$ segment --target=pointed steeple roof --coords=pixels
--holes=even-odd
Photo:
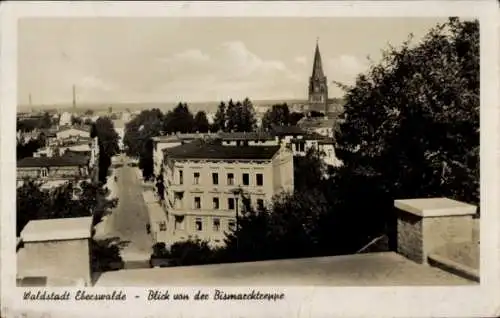
[[[312,74],[312,78],[323,78],[324,76],[323,70],[321,57],[319,48],[318,39],[317,39],[315,51],[313,66]]]

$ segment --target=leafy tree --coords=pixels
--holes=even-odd
[[[147,140],[152,137],[160,135],[165,129],[164,124],[165,124],[163,112],[156,108],[154,109],[142,111],[139,115],[135,117],[125,125],[124,142],[127,155],[138,158],[145,150]]]
[[[193,132],[195,124],[193,115],[190,111],[188,105],[185,103],[179,103],[173,110],[168,112],[165,117],[164,128],[165,131],[171,133],[178,133],[176,132],[184,133],[188,133]]]
[[[186,266],[195,265],[208,264],[213,262],[214,253],[206,241],[198,240],[186,240],[188,241],[177,242],[172,245],[169,252],[172,266]]]
[[[142,111],[139,115],[125,125],[124,143],[127,155],[134,157],[139,158],[139,166],[143,172],[143,176],[149,179],[152,175],[153,171],[153,144],[151,138],[163,134],[165,127],[165,117],[159,109],[155,108],[155,109]]]
[[[294,187],[297,192],[306,191],[310,189],[318,188],[320,185],[326,172],[326,167],[324,162],[321,157],[323,155],[314,148],[310,148],[304,157],[294,156]]]
[[[201,111],[197,112],[194,118],[194,128],[193,130],[201,133],[205,133],[209,131],[210,124],[209,123],[205,112],[204,111]]]
[[[372,66],[369,72],[359,76],[354,86],[347,89],[345,108],[346,119],[336,136],[339,157],[346,165],[339,173],[335,181],[339,186],[336,205],[343,215],[357,210],[357,218],[365,220],[371,226],[359,230],[358,235],[370,236],[379,231],[394,233],[394,217],[391,213],[394,198],[448,197],[479,205],[479,25],[477,21],[462,21],[452,17],[447,23],[441,24],[431,30],[420,44],[412,46],[411,39],[398,48],[389,48],[384,53],[382,62]],[[373,224],[367,220],[374,220],[374,213],[379,221]]]
[[[76,116],[71,116],[71,124],[74,125],[82,125],[83,122],[81,118]]]
[[[22,142],[18,140],[17,143],[16,150],[17,160],[20,160],[26,157],[32,157],[34,153],[45,146],[45,138],[43,134],[40,134],[38,138],[29,140],[27,143],[22,143]]]
[[[111,200],[106,199],[107,192],[96,184],[83,181],[79,183],[79,193],[77,196],[75,182],[68,182],[58,187],[47,190],[42,190],[40,181],[26,180],[21,187],[17,188],[17,197],[16,201],[17,205],[17,231],[18,235],[27,223],[31,220],[61,218],[93,216],[93,223],[98,224],[106,213],[117,204],[117,199]]]
[[[235,105],[232,100],[229,101],[226,113],[227,119],[226,131],[245,132],[250,132],[255,130],[256,126],[256,122],[255,113],[253,105],[249,99],[245,98],[244,102],[237,102]]]
[[[121,241],[119,238],[108,238],[106,239],[92,240],[91,248],[92,262],[92,272],[103,272],[113,270],[118,270],[124,268],[124,262],[121,256],[121,250],[129,243]]]
[[[96,121],[92,128],[91,137],[97,136],[98,140],[99,148],[99,182],[105,183],[108,175],[108,171],[111,164],[111,158],[119,152],[119,148],[118,141],[119,137],[117,133],[114,128],[114,124],[109,117],[99,117]]]
[[[153,177],[154,169],[153,148],[153,142],[151,138],[147,138],[145,142],[144,149],[141,153],[139,159],[139,167],[142,171],[143,178],[146,180],[150,180]]]
[[[300,112],[292,112],[290,115],[290,125],[297,125],[298,121],[304,117],[304,114]]]
[[[40,119],[37,125],[37,128],[42,129],[47,129],[51,127],[52,125],[52,119],[51,115],[47,112],[44,112],[43,116]]]
[[[88,116],[92,116],[94,113],[94,111],[90,109],[86,110],[84,114]]]
[[[262,127],[265,129],[270,129],[274,126],[286,126],[291,124],[290,112],[287,103],[277,104],[272,106],[272,108],[267,110],[263,117],[262,122]]]
[[[216,132],[221,131],[226,131],[226,124],[227,120],[226,111],[226,106],[224,102],[221,102],[218,107],[217,111],[214,118],[214,122],[212,126],[212,131]]]

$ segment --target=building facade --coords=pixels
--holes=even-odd
[[[164,165],[165,195],[165,205],[167,212],[168,225],[165,229],[176,242],[192,238],[197,238],[208,241],[214,245],[223,244],[225,233],[236,226],[237,216],[242,210],[242,201],[245,196],[254,208],[264,207],[271,202],[272,197],[284,191],[293,191],[294,186],[293,171],[293,154],[289,148],[278,146],[242,146],[224,145],[219,141],[208,141],[198,140],[191,143],[168,149],[168,155],[165,159]]]
[[[93,181],[94,172],[89,165],[89,157],[73,154],[66,154],[68,155],[49,157],[27,157],[17,162],[17,186],[23,186],[22,185],[26,179],[33,179],[42,182],[42,188],[51,188],[59,186],[70,181]]]
[[[153,153],[154,175],[159,177],[161,174],[161,170],[164,159],[164,149],[173,148],[193,141],[199,139],[208,139],[213,138],[217,136],[216,134],[206,133],[187,133],[183,134],[179,133],[180,134],[175,134],[162,136],[152,137],[153,145]]]

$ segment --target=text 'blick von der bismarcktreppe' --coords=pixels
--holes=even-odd
[[[22,298],[26,301],[67,301],[71,300],[82,301],[126,301],[129,297],[137,299],[142,299],[153,302],[164,301],[207,301],[211,300],[234,301],[277,301],[285,299],[285,294],[278,292],[262,292],[254,289],[243,292],[229,292],[219,289],[213,289],[204,291],[200,290],[190,293],[185,293],[173,292],[167,289],[148,289],[142,294],[137,294],[129,295],[122,290],[115,290],[105,293],[101,293],[84,290],[57,292],[50,292],[45,290],[31,291],[25,291]]]

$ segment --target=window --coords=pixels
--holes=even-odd
[[[218,218],[214,218],[213,221],[213,231],[216,232],[220,231],[220,219]]]
[[[235,208],[235,203],[234,198],[228,198],[228,209],[230,210],[234,210]]]
[[[202,231],[202,219],[200,218],[196,218],[195,223],[196,232],[197,231]]]
[[[262,199],[257,199],[257,207],[259,210],[263,210],[264,208],[264,200]]]
[[[228,228],[231,232],[232,231],[235,229],[235,220],[229,220],[228,223]]]
[[[175,216],[174,229],[184,230],[184,217],[180,216]]]
[[[213,209],[215,210],[219,209],[219,199],[218,197],[214,197],[213,200]]]
[[[167,226],[165,221],[163,221],[159,223],[159,230],[161,231],[165,231],[167,230]]]
[[[243,173],[242,178],[243,185],[248,186],[249,184],[249,174],[247,173]]]
[[[193,175],[194,179],[194,184],[199,184],[200,173],[199,172],[195,172]]]
[[[227,176],[227,184],[230,185],[234,185],[234,174],[232,173],[228,173]]]
[[[179,170],[179,184],[182,185],[183,183],[183,170]]]
[[[46,168],[42,168],[40,173],[41,175],[41,177],[47,177],[48,175],[48,169]]]
[[[195,197],[194,200],[195,209],[201,209],[201,198],[199,197]]]
[[[218,173],[212,173],[212,177],[213,185],[218,185]]]
[[[256,173],[256,182],[257,186],[263,186],[263,174],[258,173],[257,175]]]

